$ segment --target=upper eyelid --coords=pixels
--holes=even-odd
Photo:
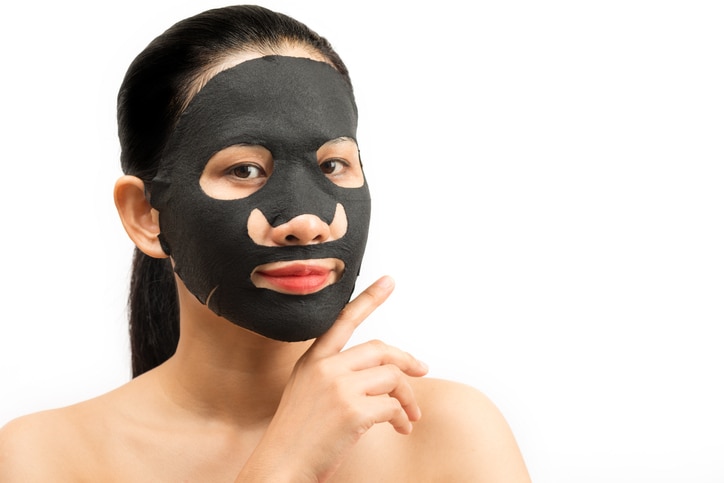
[[[242,165],[254,165],[266,171],[270,163],[274,162],[269,154],[261,152],[241,150],[235,148],[246,146],[254,146],[252,145],[234,145],[218,152],[211,159],[215,161],[217,168],[226,172]]]
[[[359,159],[359,151],[356,146],[356,143],[352,146],[339,148],[335,148],[333,145],[320,148],[317,153],[318,162],[322,162],[327,160],[338,159],[352,164]]]
[[[351,167],[352,163],[347,159],[339,156],[331,156],[327,158],[323,158],[319,160],[319,164],[331,162],[329,161],[337,161]]]
[[[241,167],[250,166],[266,174],[266,169],[257,163],[250,162],[246,162],[242,161],[243,162],[235,162],[221,168],[219,173],[225,175],[223,176],[229,175],[233,175],[235,170]]]

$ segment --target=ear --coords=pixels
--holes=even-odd
[[[162,248],[158,237],[160,230],[158,219],[158,211],[152,208],[145,195],[144,184],[140,178],[133,176],[125,175],[118,179],[114,188],[114,198],[115,204],[126,232],[137,247],[146,255],[156,258],[168,258]]]

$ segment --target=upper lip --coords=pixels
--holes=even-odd
[[[297,277],[319,275],[323,275],[329,273],[330,269],[318,265],[299,263],[295,263],[272,269],[259,270],[258,273],[272,277]]]

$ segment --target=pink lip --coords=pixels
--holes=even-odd
[[[312,265],[298,264],[291,265],[271,270],[260,271],[256,272],[271,284],[288,292],[302,295],[312,293],[322,289],[327,283],[331,270],[326,268]]]

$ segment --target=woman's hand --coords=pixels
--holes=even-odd
[[[335,472],[348,452],[365,432],[378,423],[390,423],[400,434],[410,434],[413,424],[422,415],[406,376],[418,377],[427,374],[427,367],[408,353],[378,341],[371,341],[343,350],[354,331],[371,312],[384,302],[393,290],[394,284],[391,278],[383,277],[369,287],[346,306],[333,326],[323,335],[319,337],[297,363],[283,394],[279,407],[264,436],[236,481],[265,481],[266,476],[274,475],[274,481],[323,481]]]

